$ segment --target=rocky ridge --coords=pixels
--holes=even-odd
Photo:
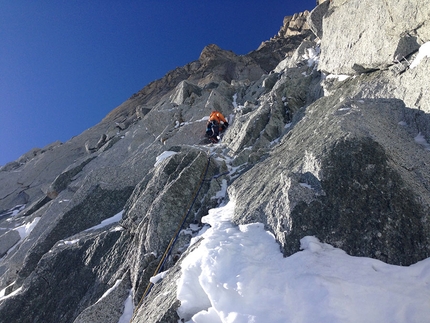
[[[247,55],[239,56],[213,45],[206,46],[198,60],[174,70],[148,85],[106,116],[100,123],[68,141],[33,150],[0,169],[0,321],[35,322],[118,322],[128,296],[133,299],[135,310],[132,322],[178,322],[176,283],[190,239],[202,227],[199,219],[228,198],[236,201],[234,221],[238,224],[260,222],[274,234],[285,257],[299,250],[299,239],[306,235],[312,235],[353,255],[371,257],[393,264],[408,265],[429,257],[430,153],[429,56],[414,67],[410,66],[421,46],[430,41],[429,6],[426,1],[420,3],[376,1],[333,0],[323,2],[312,11],[286,17],[278,34]],[[219,145],[202,144],[206,118],[214,108],[229,117],[231,125]],[[150,278],[188,208],[191,213],[164,267],[167,273],[163,280],[155,285],[147,297],[142,300]]]

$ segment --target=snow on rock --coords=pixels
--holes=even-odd
[[[304,56],[304,58],[305,60],[306,58],[308,67],[311,67],[315,65],[318,65],[319,59],[320,50],[319,47],[315,47],[317,48],[307,48],[307,52]]]
[[[75,239],[73,240],[68,240],[64,241],[65,246],[66,245],[70,245],[77,244],[79,241],[79,239]]]
[[[125,302],[124,303],[124,309],[123,313],[118,322],[119,323],[128,323],[131,321],[133,314],[134,309],[133,300],[133,293],[131,289],[130,292]]]
[[[116,281],[114,285],[105,292],[96,303],[100,302],[102,300],[111,293],[114,289],[118,287],[122,281],[121,279],[120,279]]]
[[[24,204],[19,204],[21,205],[17,205],[10,209],[5,211],[0,211],[0,218],[3,217],[10,217],[8,216],[14,217],[19,214],[20,211],[24,209],[26,205]]]
[[[6,295],[5,296],[6,289],[16,283],[14,282],[8,286],[0,291],[0,301],[11,297],[18,294],[22,291],[22,287],[19,288],[14,291],[13,292]]]
[[[13,208],[12,211],[12,215],[13,217],[17,215],[20,211],[24,209],[26,205],[24,204],[20,205],[18,205]]]
[[[235,93],[232,98],[233,100],[232,104],[233,104],[234,109],[237,109],[238,106],[237,101],[237,93]]]
[[[167,271],[163,271],[165,272],[162,272],[156,275],[151,277],[150,280],[150,281],[152,284],[156,284],[164,278],[167,273]]]
[[[182,275],[178,282],[177,298],[182,302],[177,314],[186,322],[255,322],[269,322],[273,323],[296,322],[342,323],[355,322],[427,322],[430,315],[430,258],[408,267],[390,265],[374,259],[349,256],[342,250],[321,242],[316,237],[305,237],[300,241],[302,250],[287,258],[283,257],[272,234],[264,230],[264,225],[258,223],[236,226],[230,222],[234,209],[234,202],[230,202],[226,205],[210,211],[202,220],[212,226],[205,230],[198,239],[204,238],[199,245],[181,264]]]
[[[221,187],[219,191],[215,193],[217,194],[210,199],[218,199],[216,200],[221,201],[227,194],[227,180],[223,179],[221,183]]]
[[[32,222],[24,224],[18,227],[14,228],[14,230],[18,231],[19,234],[21,238],[21,240],[25,239],[31,232],[40,220],[40,217],[36,217]]]
[[[99,229],[107,226],[113,223],[114,223],[118,222],[122,220],[123,210],[112,217],[109,218],[104,220],[98,225],[97,225],[85,230],[86,231],[91,231]]]
[[[349,75],[344,75],[342,74],[338,75],[334,74],[330,74],[326,76],[326,79],[335,79],[341,82],[349,78],[351,76]]]
[[[419,52],[412,63],[411,62],[410,68],[412,69],[418,66],[422,60],[426,57],[430,57],[430,42],[426,42],[419,48]]]
[[[426,150],[430,150],[430,145],[422,134],[421,131],[414,139],[416,143],[417,143],[423,146]]]
[[[155,162],[154,167],[158,166],[161,162],[170,157],[176,154],[177,154],[177,152],[171,151],[165,151],[160,155],[156,157],[156,164]]]

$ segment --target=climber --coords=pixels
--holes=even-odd
[[[212,111],[212,112],[209,117],[207,124],[206,131],[206,135],[212,143],[217,143],[220,139],[220,138],[219,134],[225,130],[226,130],[229,124],[225,117],[220,112],[216,111]]]

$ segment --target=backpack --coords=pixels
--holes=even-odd
[[[206,135],[209,137],[214,137],[218,136],[219,132],[219,126],[217,122],[215,121],[211,121],[207,123]]]

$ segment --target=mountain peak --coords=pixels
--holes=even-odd
[[[237,55],[235,54],[231,51],[221,49],[220,47],[215,44],[208,44],[210,45],[205,46],[201,53],[199,57],[199,61],[204,64],[208,62],[208,61],[220,59],[227,59],[225,60],[231,59]]]

